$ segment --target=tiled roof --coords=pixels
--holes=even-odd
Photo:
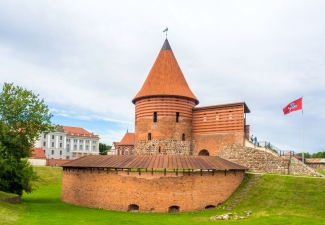
[[[235,103],[220,104],[205,106],[198,106],[192,109],[196,111],[201,110],[209,109],[220,108],[225,108],[233,106],[239,106],[243,105],[244,107],[244,113],[250,113],[250,111],[248,107],[245,102],[233,102]]]
[[[79,127],[73,127],[67,126],[63,126],[64,131],[68,133],[81,134],[91,134],[91,133],[84,129]]]
[[[197,105],[199,102],[196,97],[191,91],[183,74],[171,49],[168,40],[166,39],[162,48],[158,56],[141,89],[131,102],[135,103],[139,99],[144,97],[163,96],[176,96],[188,98],[194,100]]]
[[[135,139],[134,133],[127,132],[122,139],[117,145],[119,146],[124,145],[134,145]]]
[[[306,158],[305,161],[305,163],[325,163],[325,158]]]
[[[40,159],[46,159],[46,158],[43,148],[33,148],[32,150],[32,154],[33,156],[29,158]]]
[[[94,168],[114,168],[121,169],[119,168],[138,169],[188,169],[221,170],[247,170],[248,168],[231,162],[227,160],[221,158],[217,156],[197,156],[175,155],[91,155],[82,157],[75,160],[62,165],[63,167]]]

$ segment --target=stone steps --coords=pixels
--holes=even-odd
[[[228,211],[229,209],[229,211],[233,209],[233,207],[235,207],[237,203],[241,201],[242,199],[246,194],[251,187],[253,185],[257,182],[262,175],[263,174],[255,174],[253,175],[254,177],[250,179],[246,186],[235,198],[232,202],[227,208]]]

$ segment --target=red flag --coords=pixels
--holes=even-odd
[[[302,110],[302,98],[300,98],[290,103],[286,106],[283,109],[284,115],[285,115],[294,111],[301,110]]]

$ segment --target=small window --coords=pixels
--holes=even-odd
[[[183,133],[182,136],[182,141],[185,141],[185,133]]]
[[[54,135],[52,135],[52,139],[54,139]]]
[[[151,140],[151,133],[148,133],[148,140]]]
[[[60,148],[62,148],[62,143],[60,143]]]
[[[62,151],[60,149],[60,155],[62,155]]]
[[[131,150],[131,155],[134,155],[134,149]]]
[[[82,155],[82,153],[78,153],[78,157],[81,157]]]
[[[176,123],[180,122],[179,121],[179,112],[176,112]]]
[[[60,140],[62,140],[62,136],[60,136]]]
[[[54,150],[51,151],[52,155],[54,155]]]
[[[44,154],[46,154],[46,150],[42,150],[44,151]]]
[[[54,142],[52,142],[52,147],[54,147]]]
[[[153,122],[157,122],[157,112],[154,112],[153,121]]]
[[[128,150],[127,148],[124,152],[124,155],[128,155]]]
[[[44,134],[44,140],[46,138],[46,134]]]
[[[66,147],[67,152],[71,151],[70,150],[70,145],[68,143]]]
[[[83,145],[80,145],[80,150],[83,150]]]
[[[93,146],[93,151],[96,150],[96,146]]]
[[[77,145],[74,145],[74,150],[77,150]]]
[[[89,146],[87,144],[85,149],[88,150],[89,150]]]
[[[46,146],[46,142],[43,142],[43,146]]]
[[[66,156],[66,159],[69,159],[69,156]]]
[[[76,157],[76,153],[73,153],[73,157]]]

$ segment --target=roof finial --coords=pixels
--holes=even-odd
[[[127,134],[128,132],[128,126],[127,128]]]
[[[168,27],[166,25],[166,29],[162,32],[166,32],[166,40],[167,38]]]

